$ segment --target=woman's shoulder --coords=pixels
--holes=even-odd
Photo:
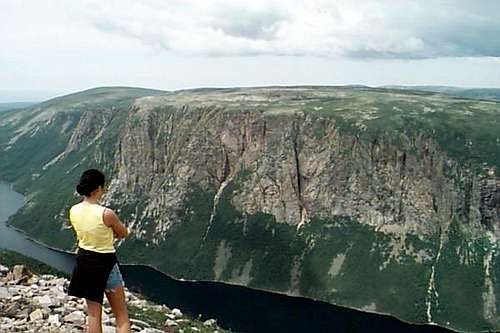
[[[96,204],[96,207],[104,212],[106,210],[110,210],[107,206],[99,204]]]
[[[80,206],[81,208],[82,202],[78,202],[80,203],[77,203],[73,205],[69,208],[70,213],[71,212],[79,208]]]
[[[100,211],[109,210],[109,208],[103,205],[97,203],[95,204],[90,204],[83,201],[81,202],[80,202],[71,206],[69,210],[70,212],[73,211],[87,208],[99,210]]]

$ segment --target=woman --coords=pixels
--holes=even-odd
[[[111,307],[116,320],[117,332],[121,333],[130,332],[130,325],[124,292],[124,286],[113,244],[114,237],[123,238],[128,237],[128,230],[112,210],[97,203],[102,196],[104,191],[105,176],[99,170],[91,169],[82,173],[79,184],[75,187],[77,191],[84,199],[79,203],[71,207],[69,214],[71,223],[76,233],[78,244],[76,263],[68,290],[69,295],[86,299],[88,316],[88,332],[95,333],[102,333],[101,315],[102,311],[103,294],[105,293]]]

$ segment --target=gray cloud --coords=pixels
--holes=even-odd
[[[270,41],[275,39],[275,35],[279,26],[280,22],[287,20],[287,13],[281,8],[272,5],[255,8],[248,10],[243,10],[237,6],[232,7],[230,1],[229,4],[218,10],[209,20],[208,25],[216,30],[219,29],[225,34],[232,37],[254,40],[263,40]]]
[[[87,1],[86,15],[97,29],[117,33],[181,54],[225,56],[255,54],[278,55],[305,55],[325,57],[340,56],[351,58],[403,58],[418,59],[445,57],[465,57],[500,56],[500,1],[384,0],[338,1],[310,0],[267,1],[257,0],[252,2],[237,0],[226,2],[219,0],[207,0],[167,1],[145,0],[139,5],[133,0],[115,0],[105,2]]]
[[[498,87],[500,83],[500,58],[498,54],[498,5],[496,1],[378,0],[289,0],[285,1],[263,0],[244,1],[240,0],[45,0],[3,0],[0,15],[0,44],[9,46],[0,55],[0,90],[50,90],[68,92],[96,86],[127,85],[173,89],[206,86],[228,86],[282,84],[352,84],[385,85],[389,84],[477,86]]]

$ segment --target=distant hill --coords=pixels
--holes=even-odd
[[[0,103],[0,112],[11,110],[19,109],[23,108],[28,107],[37,103],[38,102],[15,102],[13,103]]]
[[[47,90],[40,90],[8,89],[4,89],[0,88],[0,104],[7,103],[16,103],[20,102],[22,103],[27,102],[31,103],[34,102],[38,102],[46,100],[55,96],[62,96],[63,94],[67,94],[67,91]]]
[[[93,108],[97,106],[116,105],[117,102],[129,102],[132,100],[145,96],[154,96],[163,94],[167,94],[170,92],[165,91],[150,89],[130,87],[98,87],[54,98],[37,105],[43,109],[50,107],[67,110],[72,108],[79,109],[91,106]]]
[[[432,92],[452,96],[472,99],[483,100],[500,101],[500,88],[463,88],[444,86],[396,86],[384,86],[383,88],[397,89],[402,90],[414,90]]]

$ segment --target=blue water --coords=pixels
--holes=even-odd
[[[426,325],[424,326],[408,324],[389,316],[373,314],[332,305],[328,303],[297,297],[293,297],[215,282],[192,282],[175,280],[152,268],[139,265],[122,265],[122,271],[126,286],[131,290],[139,292],[151,300],[182,309],[185,313],[195,317],[201,315],[203,319],[216,318],[222,327],[229,328],[234,332],[286,333],[343,332],[351,333],[364,332],[389,332],[419,333],[452,332],[439,327]],[[8,184],[0,183],[0,248],[6,248],[36,259],[64,272],[71,273],[74,265],[74,255],[50,249],[27,238],[21,233],[6,227],[6,220],[24,205],[24,197],[13,191]]]
[[[71,273],[74,264],[74,260],[72,255],[52,250],[27,238],[21,233],[10,228],[8,228],[6,224],[8,217],[15,213],[24,205],[24,197],[20,194],[12,190],[9,184],[0,182],[0,248],[12,250],[33,258],[38,260],[66,273]]]

